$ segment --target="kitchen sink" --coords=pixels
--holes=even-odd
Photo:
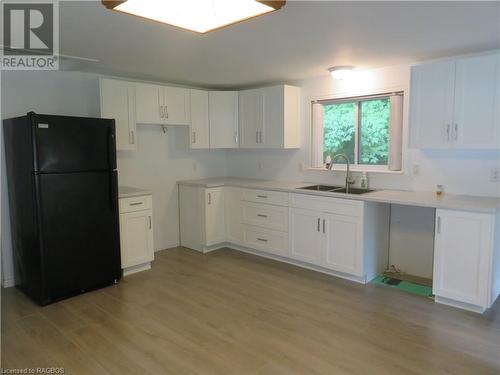
[[[374,190],[363,189],[350,187],[348,192],[346,192],[346,188],[341,186],[321,185],[312,185],[310,186],[306,186],[298,188],[299,189],[318,191],[327,192],[341,193],[348,194],[357,194],[357,195],[371,192]]]
[[[313,186],[308,186],[297,188],[300,189],[310,190],[321,191],[331,191],[337,189],[341,189],[344,187],[340,186],[321,185],[311,185]]]

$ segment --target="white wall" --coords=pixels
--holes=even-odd
[[[190,151],[184,146],[188,144],[188,129],[170,127],[166,135],[159,127],[140,125],[137,130],[138,152],[118,152],[119,184],[148,188],[153,191],[153,204],[155,249],[158,250],[178,245],[179,239],[176,181],[180,179],[200,178],[226,175],[226,164],[225,151]],[[62,72],[12,72],[2,71],[2,114],[4,118],[22,115],[32,110],[41,113],[83,116],[99,116],[99,99],[98,76],[93,74]],[[1,218],[3,279],[8,284],[13,282],[13,270],[7,188],[5,174],[5,158],[2,152],[1,169]]]

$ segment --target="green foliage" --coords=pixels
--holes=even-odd
[[[359,141],[359,164],[383,165],[387,164],[388,151],[390,112],[390,103],[389,99],[378,99],[360,102],[359,108],[361,119]],[[349,103],[327,104],[323,106],[323,121],[324,131],[323,154],[325,159],[327,155],[333,156],[340,153],[346,154],[352,162],[354,162],[355,144],[355,137],[357,125],[356,112],[357,102],[347,102]],[[338,163],[344,162],[340,159],[334,162]]]

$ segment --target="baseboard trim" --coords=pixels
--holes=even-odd
[[[3,288],[7,288],[14,287],[15,285],[15,279],[13,278],[2,279],[2,284]]]
[[[481,306],[475,305],[473,304],[456,301],[445,297],[435,296],[434,299],[435,302],[438,303],[457,308],[481,314],[485,312],[487,309]]]
[[[138,272],[145,271],[151,269],[151,262],[147,262],[147,263],[142,264],[126,268],[123,271],[123,276],[125,277],[134,274]]]

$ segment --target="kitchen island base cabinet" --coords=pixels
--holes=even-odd
[[[151,196],[139,196],[141,197],[123,198],[120,199],[120,231],[121,253],[122,268],[125,276],[126,275],[149,269],[154,258],[153,222],[152,211],[152,200]]]
[[[447,304],[478,312],[483,312],[493,304],[500,291],[500,253],[498,235],[495,243],[495,215],[439,209],[436,213],[436,221],[434,255],[433,286],[436,302]]]

